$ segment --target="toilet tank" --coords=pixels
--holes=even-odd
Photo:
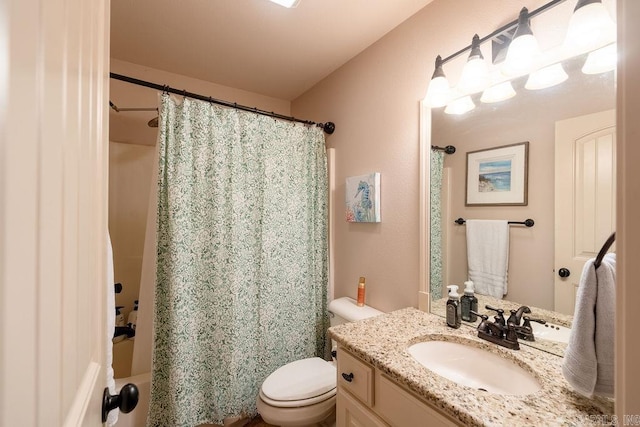
[[[330,319],[330,326],[335,326],[341,324],[365,319],[383,314],[384,313],[372,307],[366,305],[359,307],[354,299],[347,297],[342,297],[333,300],[329,303],[328,308]]]

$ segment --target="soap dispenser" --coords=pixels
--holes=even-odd
[[[461,311],[459,295],[457,291],[459,286],[455,285],[450,285],[446,287],[449,289],[449,296],[448,300],[446,304],[446,315],[447,325],[454,328],[459,328],[461,324]]]
[[[472,312],[477,312],[478,306],[478,299],[475,297],[474,292],[473,281],[465,281],[464,283],[465,285],[464,294],[461,299],[461,316],[462,320],[469,322],[476,322],[477,316]]]

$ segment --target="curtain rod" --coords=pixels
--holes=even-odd
[[[456,147],[451,145],[449,145],[445,147],[440,147],[435,145],[431,145],[431,149],[433,150],[442,151],[446,153],[447,154],[454,154],[456,151]]]
[[[483,37],[479,39],[479,44],[481,44],[488,40],[507,32],[517,27],[518,19],[515,20],[499,28],[488,35]],[[531,18],[536,16],[548,9],[556,6],[561,3],[565,2],[567,0],[553,0],[530,12],[528,12],[528,17]],[[464,48],[454,53],[443,59],[441,63],[444,64],[466,52],[471,50],[472,46],[473,45],[469,45]]]
[[[309,125],[314,125],[323,129],[325,133],[332,134],[335,130],[335,124],[332,122],[320,123],[294,118],[296,117],[282,115],[280,114],[259,109],[255,107],[250,107],[190,92],[183,90],[179,90],[166,85],[162,85],[110,72],[110,78],[137,85],[157,90],[203,101],[217,104],[232,108],[255,113],[288,121],[303,123]]]

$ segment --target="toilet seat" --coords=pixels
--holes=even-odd
[[[260,397],[267,405],[284,408],[308,406],[332,398],[336,393],[336,378],[337,372],[334,364],[317,357],[313,357],[292,362],[277,369],[263,382],[260,392]]]
[[[273,407],[278,408],[289,408],[304,407],[323,402],[324,401],[330,399],[336,395],[336,389],[334,388],[326,393],[309,399],[300,400],[280,401],[270,399],[264,395],[262,391],[259,392],[260,399],[265,403]]]

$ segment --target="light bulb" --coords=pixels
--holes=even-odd
[[[480,50],[479,43],[479,37],[477,34],[473,36],[471,52],[462,72],[458,88],[463,93],[470,94],[482,91],[490,84],[489,68]]]
[[[486,89],[483,93],[480,100],[484,103],[493,103],[498,102],[509,99],[516,95],[516,93],[510,81],[505,81],[505,82],[492,86]]]
[[[288,8],[292,8],[297,6],[300,0],[269,0],[277,4]]]
[[[502,67],[502,72],[508,76],[513,76],[525,74],[535,68],[536,64],[539,59],[540,53],[539,45],[530,28],[527,8],[522,8],[518,20],[518,25],[515,32],[514,37],[509,46],[507,51],[506,58]]]
[[[531,90],[537,90],[551,87],[561,83],[567,80],[568,76],[559,62],[536,71],[530,74],[524,88]]]
[[[512,40],[507,52],[506,58],[501,72],[508,76],[513,76],[526,74],[535,68],[540,52],[537,40],[531,33],[527,35],[524,35]]]
[[[472,100],[470,96],[463,96],[463,97],[456,99],[448,104],[444,111],[446,114],[459,115],[463,114],[472,110],[476,107]]]
[[[617,60],[617,44],[614,43],[594,51],[589,54],[581,71],[586,74],[597,74],[613,70],[616,68]]]
[[[441,107],[447,104],[450,98],[450,85],[443,71],[442,64],[442,59],[440,55],[438,55],[435,62],[435,69],[429,84],[425,100],[430,107],[434,108]]]
[[[616,25],[610,16],[606,8],[601,2],[597,1],[583,5],[579,1],[570,20],[565,41],[567,48],[583,51],[592,50],[603,46],[604,44],[613,42],[616,38]]]

